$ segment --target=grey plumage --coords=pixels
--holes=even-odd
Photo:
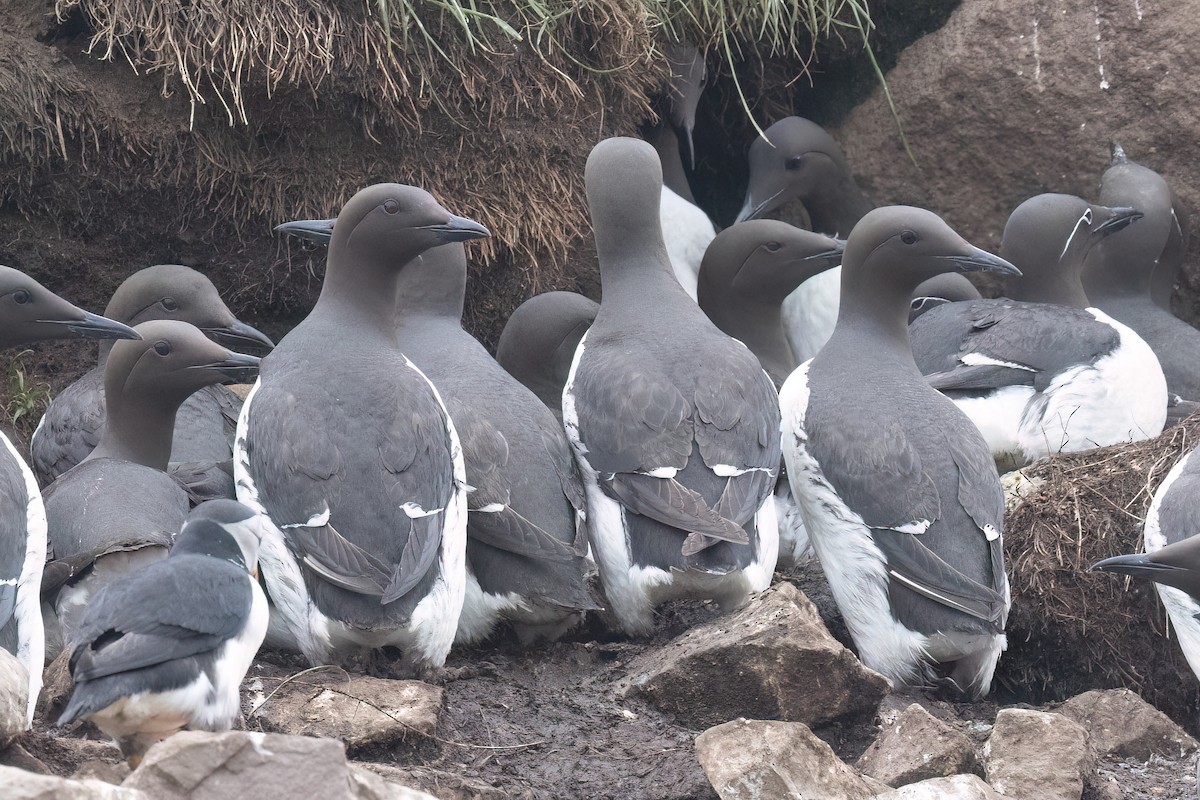
[[[651,147],[634,139],[609,139],[596,146],[589,157],[586,180],[603,282],[603,301],[595,322],[580,344],[563,399],[564,420],[587,490],[592,542],[611,609],[626,632],[643,633],[652,628],[652,606],[673,596],[715,597],[733,606],[767,585],[777,555],[778,537],[770,497],[779,465],[777,404],[774,388],[752,354],[714,327],[674,280],[657,222],[659,162]]]
[[[227,731],[240,712],[237,689],[266,632],[267,616],[266,600],[251,573],[255,571],[262,527],[257,515],[234,501],[220,500],[203,504],[191,513],[168,557],[103,588],[89,605],[71,644],[70,668],[75,687],[57,725],[91,717],[101,729],[116,739],[126,758],[137,759],[150,745],[182,727]]]
[[[968,245],[936,216],[920,209],[896,207],[871,211],[851,233],[843,261],[843,289],[837,327],[827,345],[813,361],[794,372],[780,392],[784,418],[784,452],[792,488],[830,584],[864,662],[899,683],[918,683],[929,678],[927,660],[943,663],[957,685],[974,696],[986,692],[1004,640],[1008,601],[1001,540],[1004,507],[997,474],[979,432],[951,402],[928,386],[913,361],[906,331],[911,292],[921,280],[952,269],[1016,272],[1007,262]]]
[[[496,360],[505,370],[529,389],[547,406],[561,423],[562,415],[562,394],[578,344],[595,319],[599,304],[582,295],[571,292],[557,291],[540,294],[524,302],[515,310],[506,323],[497,345]]]
[[[234,347],[247,344],[270,349],[272,340],[234,317],[206,276],[191,268],[179,265],[156,265],[136,272],[122,283],[110,301],[105,314],[131,326],[154,319],[174,319],[194,324],[215,341]],[[186,399],[177,416],[171,459],[178,476],[197,501],[234,495],[231,460],[233,435],[242,400],[228,388],[220,385],[205,387]],[[104,370],[111,344],[102,344],[97,366],[57,394],[46,410],[31,443],[32,464],[41,484],[46,485],[82,461],[98,443],[105,415]]]
[[[425,376],[401,352],[396,337],[395,304],[398,274],[424,251],[436,245],[489,235],[481,225],[450,214],[421,189],[382,183],[359,192],[343,207],[333,231],[322,292],[314,309],[264,360],[261,376],[242,409],[234,462],[240,500],[268,515],[276,527],[263,546],[263,572],[279,618],[312,664],[387,645],[402,647],[408,665],[433,668],[443,663],[452,642],[465,588],[465,474],[457,435],[440,398]],[[331,230],[329,221],[300,221],[279,226],[282,231]]]

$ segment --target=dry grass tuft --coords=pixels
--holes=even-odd
[[[1004,692],[1032,702],[1060,700],[1092,688],[1130,687],[1181,722],[1194,723],[1198,684],[1174,642],[1166,638],[1166,616],[1151,585],[1103,573],[1088,573],[1090,565],[1106,557],[1141,551],[1143,521],[1154,492],[1176,461],[1200,442],[1200,416],[1195,416],[1153,440],[1077,454],[1060,455],[1039,461],[1022,471],[1028,480],[1006,518],[1005,547],[1014,605],[1009,622],[1009,650],[1001,660],[997,678]]]

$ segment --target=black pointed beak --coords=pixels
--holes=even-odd
[[[424,226],[420,226],[420,229],[434,232],[442,243],[448,243],[461,242],[477,238],[486,238],[491,236],[490,231],[484,226],[473,220],[451,214],[447,222]]]
[[[1182,570],[1182,568],[1150,561],[1150,556],[1146,554],[1132,554],[1108,558],[1091,565],[1090,571],[1106,571],[1129,575],[1133,577],[1155,581],[1161,581],[1163,577]]]
[[[754,219],[756,219],[765,212],[771,202],[777,198],[783,192],[782,188],[781,190],[762,201],[757,203],[754,202],[753,194],[749,189],[742,208],[734,222],[734,224]]]
[[[208,370],[218,372],[227,378],[229,383],[247,383],[255,379],[258,374],[260,359],[254,356],[233,352],[229,352],[224,360],[203,365],[198,365],[190,368]]]
[[[689,124],[685,124],[676,127],[676,134],[683,151],[683,160],[688,166],[689,171],[695,171],[695,156],[693,136],[693,125]]]
[[[99,339],[121,339],[138,340],[142,338],[134,329],[124,324],[108,318],[85,311],[81,319],[52,319],[38,320],[39,323],[48,324],[65,325],[68,331],[88,338]]]
[[[946,255],[939,258],[951,261],[959,272],[992,272],[1005,275],[1019,276],[1022,274],[1019,269],[1009,262],[997,256],[978,248],[972,247],[970,252],[963,254]]]
[[[331,219],[321,219],[299,220],[282,223],[274,228],[275,232],[291,235],[308,241],[327,245],[331,239],[336,218]]]
[[[1100,221],[1093,230],[1094,233],[1099,233],[1106,236],[1121,230],[1125,228],[1144,217],[1143,213],[1131,207],[1114,207],[1107,210],[1112,214],[1107,218]]]
[[[263,333],[251,326],[238,320],[234,320],[231,324],[221,327],[201,328],[202,332],[211,339],[223,345],[231,347],[237,347],[248,344],[273,350],[275,343]]]
[[[830,237],[834,243],[834,247],[806,257],[802,260],[806,263],[822,265],[825,270],[840,265],[843,257],[846,241],[841,239]]]

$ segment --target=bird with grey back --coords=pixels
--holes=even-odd
[[[506,322],[497,344],[496,361],[510,374],[536,395],[552,412],[561,424],[562,418],[562,394],[578,344],[594,320],[600,305],[585,296],[572,292],[556,291],[536,295],[518,306]]]
[[[1200,456],[1194,448],[1179,459],[1160,484],[1147,511],[1143,529],[1145,553],[1114,557],[1097,562],[1091,569],[1116,573],[1154,582],[1171,621],[1172,632],[1194,673],[1200,676],[1200,535],[1200,479]]]
[[[674,279],[656,214],[662,173],[654,149],[640,140],[617,138],[601,141],[590,153],[584,177],[601,271],[603,298],[597,318],[580,343],[563,396],[563,420],[584,480],[592,545],[609,607],[623,631],[642,635],[654,629],[653,607],[678,596],[715,599],[725,608],[736,607],[769,585],[777,555],[778,539],[772,492],[779,468],[779,415],[775,388],[751,352],[715,327]]]
[[[1175,221],[1170,188],[1157,173],[1128,159],[1120,148],[1114,145],[1112,163],[1102,178],[1100,202],[1109,205],[1131,206],[1143,213],[1144,218],[1135,225],[1106,238],[1088,257],[1082,276],[1083,285],[1093,305],[1135,331],[1154,351],[1162,367],[1170,395],[1192,404],[1200,401],[1200,332],[1156,304],[1151,294],[1151,285],[1156,264],[1168,241]]]
[[[785,459],[791,485],[822,567],[863,663],[900,685],[921,685],[944,673],[965,693],[976,697],[988,691],[998,657],[1006,645],[1005,626],[1010,600],[1002,547],[1004,503],[998,476],[986,443],[971,421],[926,382],[913,361],[907,322],[912,292],[921,281],[948,270],[1016,273],[1012,264],[968,244],[933,213],[910,207],[888,207],[869,212],[851,232],[843,259],[841,299],[837,327],[820,354],[791,374],[780,392]]]
[[[738,222],[764,217],[795,198],[803,203],[814,231],[843,238],[874,205],[856,183],[842,149],[822,127],[802,117],[787,117],[770,126],[749,147],[750,176],[743,208],[737,218]],[[784,326],[796,357],[801,362],[813,357],[833,332],[839,306],[840,270],[836,268],[822,273],[799,287],[783,304]]]
[[[1008,299],[987,299],[942,305],[928,310],[911,324],[910,337],[917,366],[934,386],[953,400],[982,431],[1002,472],[1013,470],[1051,453],[1080,451],[1157,436],[1166,420],[1167,383],[1153,351],[1135,332],[1091,305],[1078,278],[1088,253],[1121,230],[1141,223],[1139,210],[1095,205],[1072,195],[1042,194],[1023,202],[1010,216],[1002,240],[1000,254],[1022,271],[1008,281]]]
[[[467,497],[466,595],[455,641],[470,644],[484,639],[502,619],[511,623],[522,640],[558,637],[581,619],[583,612],[600,608],[587,590],[584,577],[588,544],[582,483],[561,425],[537,397],[508,374],[461,325],[467,278],[467,261],[462,244],[450,244],[427,251],[402,272],[399,279],[397,329],[401,349],[431,380],[443,397],[462,443],[467,482],[473,489]]]
[[[80,719],[89,719],[116,741],[123,754],[135,768],[148,747],[184,728],[211,731],[228,731],[240,717],[240,684],[265,636],[268,612],[266,600],[256,578],[258,554],[266,520],[235,500],[215,500],[201,504],[189,514],[166,558],[105,587],[90,603],[70,647],[69,665],[74,685],[70,699],[56,724],[61,727]]]
[[[909,320],[910,324],[921,315],[932,308],[945,303],[967,301],[982,299],[980,292],[965,276],[957,273],[946,273],[922,282],[914,291],[911,303]]]
[[[172,319],[192,323],[219,344],[236,349],[254,347],[270,349],[274,343],[262,333],[237,319],[228,308],[207,276],[191,268],[179,265],[157,265],[140,270],[125,280],[113,295],[105,312],[108,317],[132,326],[155,319]],[[242,400],[225,385],[206,386],[187,399],[177,414],[171,457],[172,469],[189,489],[195,502],[218,497],[234,497],[231,462],[233,435]],[[98,365],[56,395],[44,414],[31,443],[32,465],[40,483],[46,485],[83,460],[98,443],[105,413],[104,369],[112,343],[101,343]]]
[[[378,184],[359,191],[343,207],[334,224],[326,220],[298,221],[279,226],[278,230],[330,241],[322,294],[310,314],[264,359],[260,376],[242,408],[235,447],[235,474],[239,500],[269,516],[273,524],[261,554],[265,583],[279,623],[314,666],[365,652],[374,661],[381,647],[400,647],[406,671],[441,667],[453,642],[465,594],[466,485],[463,456],[458,436],[436,388],[400,349],[396,327],[396,296],[401,273],[422,253],[436,246],[490,235],[480,224],[451,214],[423,189],[397,184]]]
[[[47,547],[46,514],[42,496],[32,471],[7,435],[0,433],[0,568],[0,646],[15,656],[27,673],[26,726],[31,726],[41,687],[46,648],[40,592]],[[81,338],[104,339],[137,338],[138,334],[126,325],[85,311],[67,302],[19,270],[0,266],[0,350],[41,341]]]
[[[189,510],[189,497],[183,486],[167,472],[178,411],[188,396],[208,385],[249,380],[255,375],[259,358],[229,351],[188,323],[172,320],[154,320],[135,327],[141,340],[116,342],[105,364],[106,414],[98,444],[82,462],[59,477],[44,493],[48,527],[49,549],[42,589],[61,631],[60,645],[66,646],[99,590],[164,557],[173,535],[179,530]]]

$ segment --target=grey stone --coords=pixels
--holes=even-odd
[[[1080,800],[1085,783],[1094,771],[1095,758],[1088,743],[1087,731],[1077,723],[1059,714],[1020,709],[1002,709],[998,714],[990,737],[984,749],[985,775],[992,787],[1000,794],[1018,800]]]
[[[50,775],[54,772],[42,761],[30,753],[18,743],[14,742],[0,751],[0,765],[14,767],[40,774]]]
[[[423,766],[398,767],[393,765],[372,762],[361,764],[362,768],[372,771],[391,782],[420,788],[441,800],[533,800],[533,793],[527,790],[517,795],[476,779],[446,771]]]
[[[22,664],[8,651],[0,648],[0,747],[26,729],[26,719],[28,703],[28,673]]]
[[[862,665],[855,655],[830,635],[814,605],[792,585],[782,582],[738,611],[696,627],[662,647],[645,652],[631,660],[623,692],[643,694],[655,707],[672,714],[689,727],[711,726],[738,717],[795,721],[816,727],[838,719],[872,714],[889,687],[886,679]]]
[[[945,777],[933,778],[910,784],[876,796],[875,800],[1000,800],[1001,796],[979,777],[971,773]]]
[[[120,787],[96,780],[74,780],[48,775],[37,774],[13,767],[0,766],[0,792],[5,800],[151,800],[151,796],[131,788]]]
[[[345,680],[320,680],[294,681],[285,685],[265,702],[252,711],[249,720],[252,725],[257,722],[265,731],[340,739],[352,750],[366,746],[390,745],[411,736],[428,737],[436,731],[442,704],[442,689],[420,681],[383,679],[366,676],[355,676]]]
[[[351,776],[343,744],[338,740],[236,731],[217,733],[184,731],[154,745],[122,786],[141,790],[156,800],[290,800],[296,798],[320,798],[324,800],[357,800],[357,786]]]
[[[350,775],[355,787],[357,800],[439,800],[433,796],[421,791],[399,784],[386,781],[376,773],[356,765],[350,765]]]
[[[974,745],[966,735],[934,717],[918,704],[911,704],[898,714],[885,717],[883,731],[857,761],[858,769],[890,786],[897,787],[932,778],[951,776],[975,771],[978,767]]]
[[[78,766],[71,777],[76,780],[93,779],[116,785],[122,784],[131,774],[131,770],[127,763],[120,761],[115,763],[99,759],[89,759]]]
[[[876,795],[880,787],[869,782],[838,758],[831,748],[802,723],[738,719],[703,731],[696,739],[697,756],[708,778],[722,800],[865,800]]]
[[[1175,759],[1195,751],[1200,744],[1162,712],[1147,703],[1137,694],[1127,689],[1089,691],[1070,699],[1060,707],[1059,712],[1081,724],[1088,732],[1093,750],[1100,756],[1111,755],[1147,761],[1153,754]]]

